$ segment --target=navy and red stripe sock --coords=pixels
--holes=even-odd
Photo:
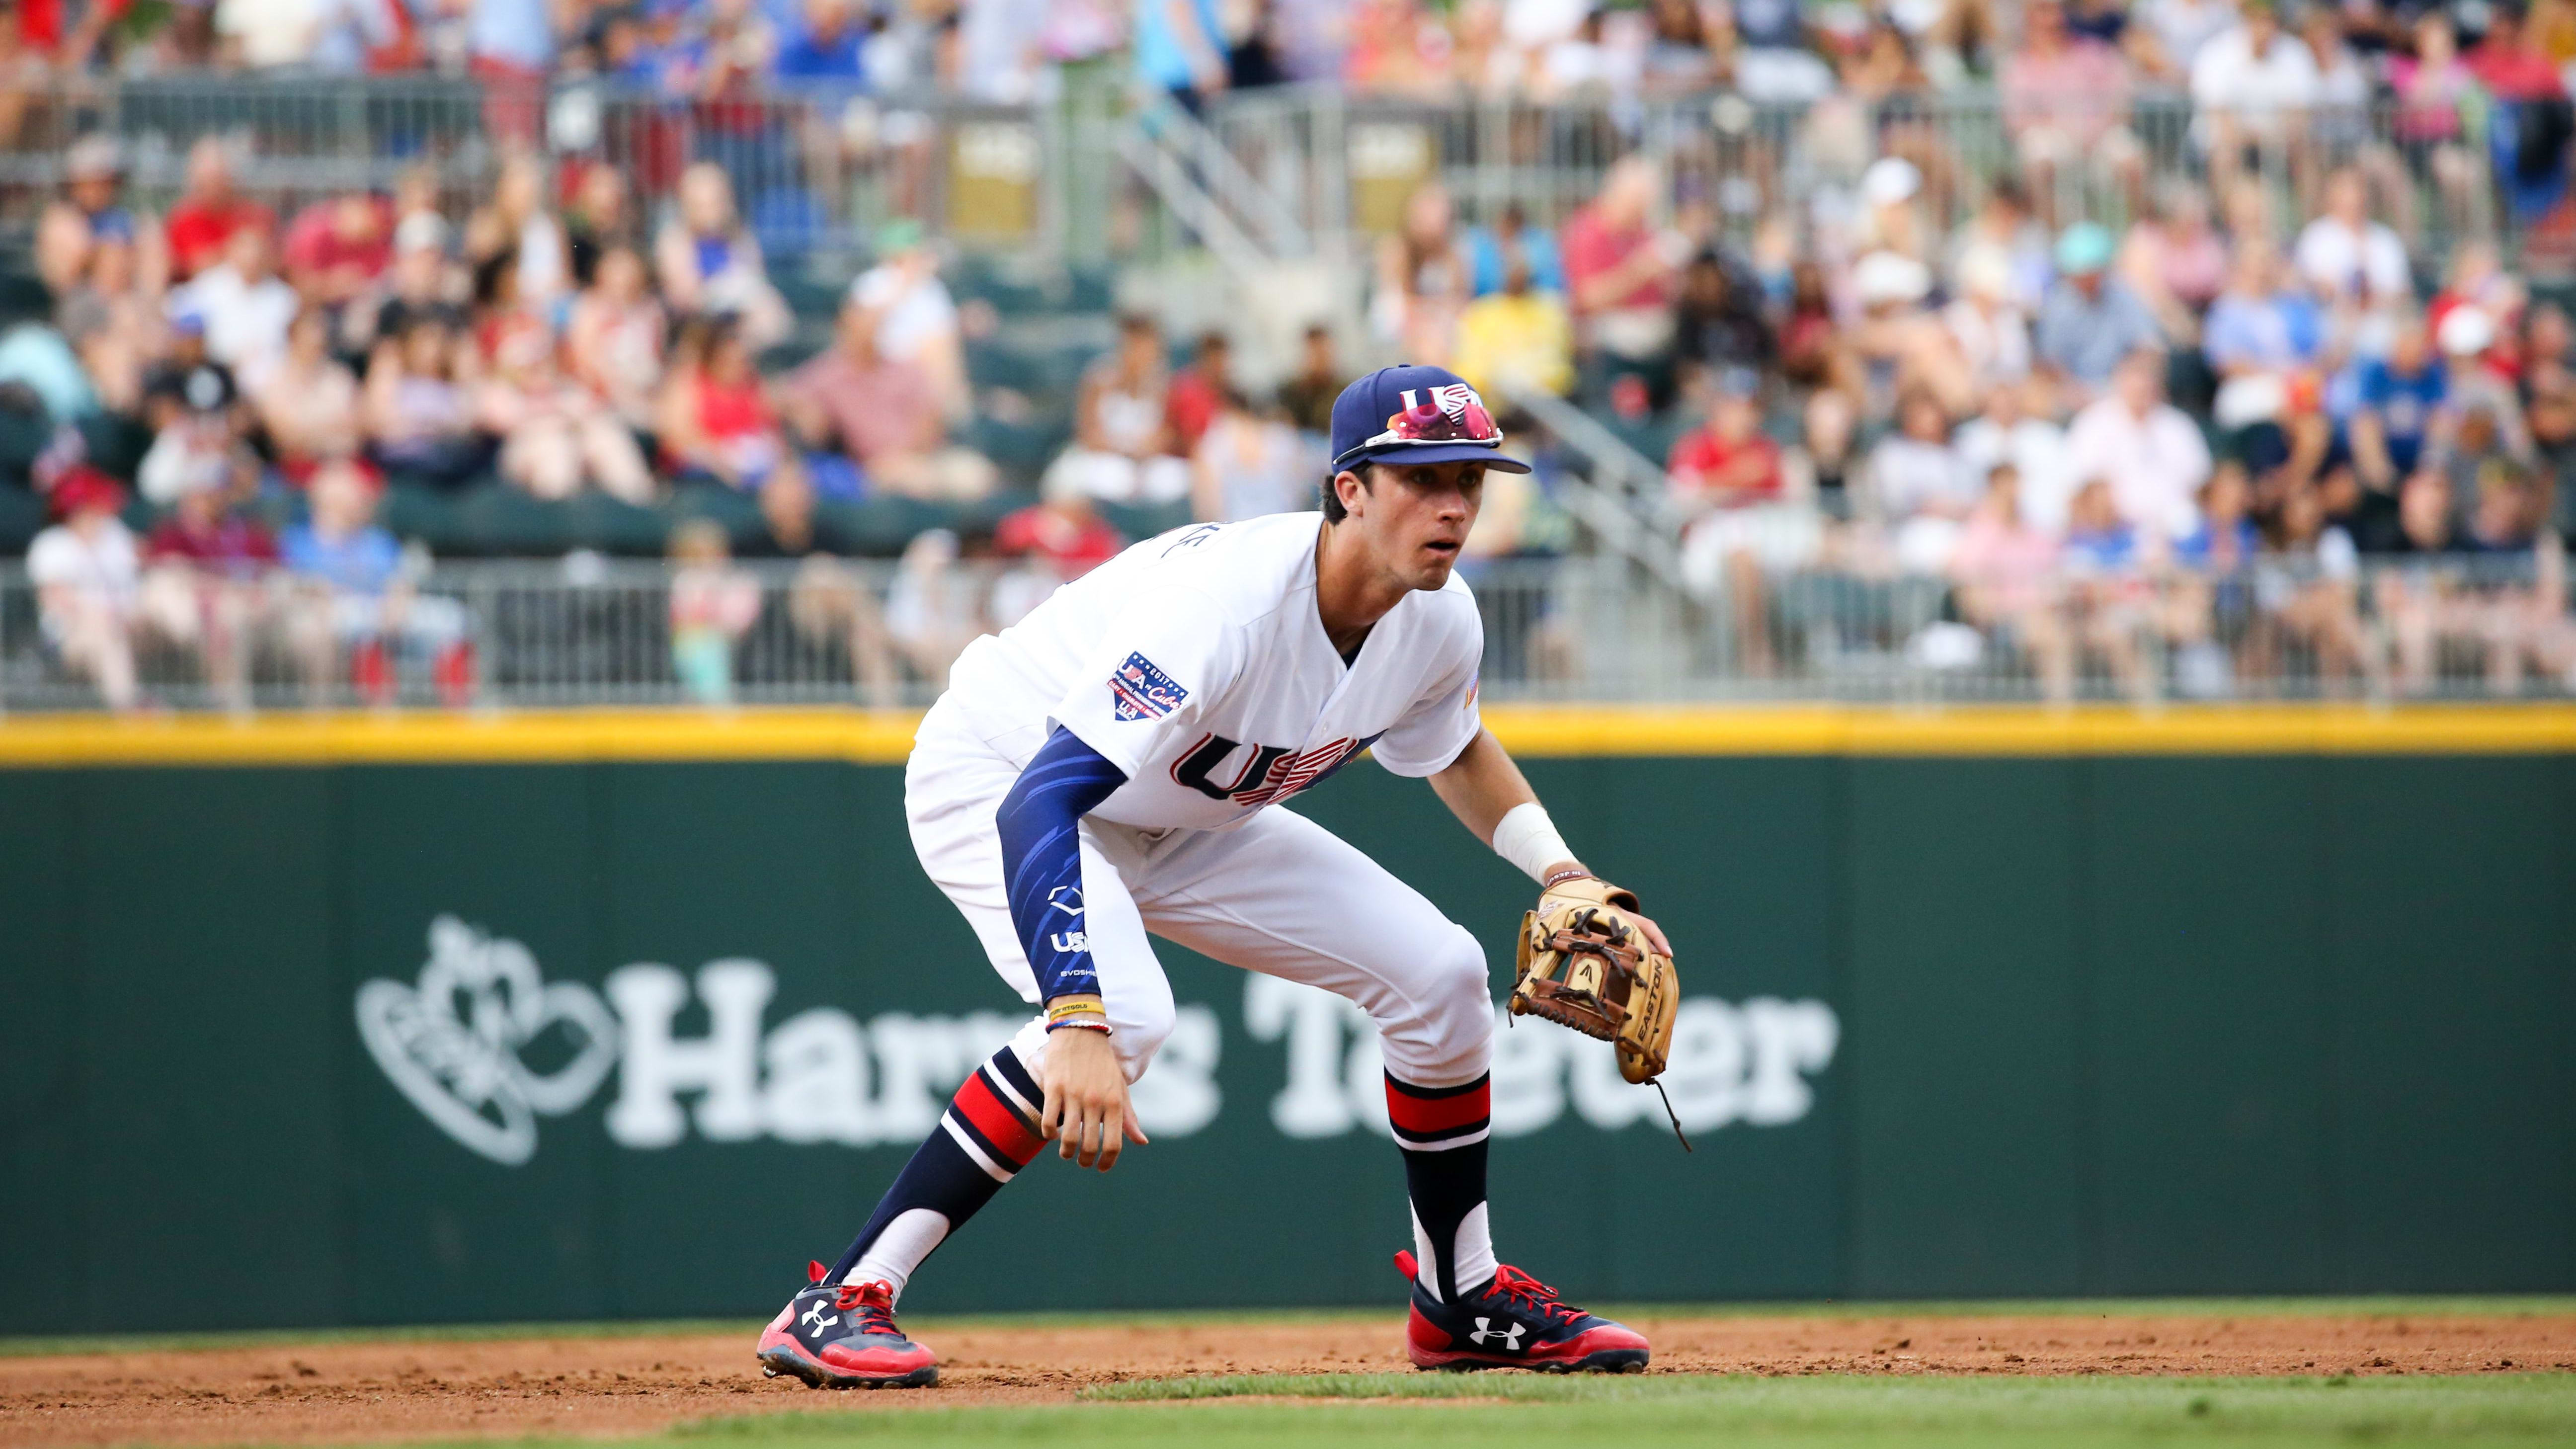
[[[1496,1274],[1486,1204],[1487,1159],[1490,1128],[1490,1074],[1452,1087],[1422,1087],[1388,1075],[1386,1081],[1390,1126],[1403,1154],[1415,1231],[1419,1282],[1436,1298],[1449,1303],[1478,1295]]]
[[[906,1164],[864,1228],[828,1274],[825,1281],[886,1281],[898,1296],[912,1272],[943,1241],[994,1196],[1044,1145],[1036,1126],[1043,1093],[1011,1048],[1005,1045],[968,1076],[934,1129]]]

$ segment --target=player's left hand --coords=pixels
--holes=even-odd
[[[1622,909],[1621,917],[1637,928],[1655,953],[1670,958],[1673,954],[1668,938],[1657,923],[1633,909]],[[1562,868],[1582,869],[1578,862],[1566,861],[1549,868],[1550,875]],[[1539,909],[1544,912],[1549,909],[1554,892],[1543,892]],[[1578,881],[1595,881],[1599,879],[1586,873]]]
[[[1616,1044],[1621,1074],[1632,1084],[1654,1080],[1667,1063],[1679,987],[1667,937],[1656,923],[1638,913],[1635,894],[1589,874],[1569,875],[1543,890],[1538,907],[1523,918],[1515,981],[1508,1009],[1515,1015],[1534,1015]]]

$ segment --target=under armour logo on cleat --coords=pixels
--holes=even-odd
[[[826,1302],[818,1297],[801,1316],[801,1321],[817,1332],[840,1323],[839,1314],[825,1315]]]
[[[1505,1330],[1494,1330],[1488,1317],[1475,1318],[1477,1329],[1469,1335],[1471,1340],[1481,1345],[1490,1340],[1499,1340],[1504,1351],[1511,1352],[1518,1351],[1520,1335],[1526,1331],[1526,1325],[1514,1323]]]

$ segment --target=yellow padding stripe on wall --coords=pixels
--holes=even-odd
[[[622,710],[490,713],[276,714],[243,719],[197,716],[138,719],[18,716],[0,725],[0,767],[100,765],[318,765],[345,763],[545,763],[595,761],[845,760],[890,764],[906,759],[919,715],[913,711],[783,710]]]
[[[1563,708],[1532,706],[1488,710],[1486,720],[1513,753],[1535,757],[1669,755],[2051,756],[2156,754],[2479,753],[2576,752],[2576,705],[2426,705],[2384,710],[2345,705],[2181,706],[2149,713],[2119,706],[2062,710],[2017,706],[1973,706],[1934,711],[1829,707]]]
[[[1511,751],[1526,757],[1851,755],[2031,757],[2158,754],[2576,754],[2576,705],[2415,706],[2390,710],[2338,705],[2193,706],[2145,714],[2119,706],[2058,711],[2026,707],[1964,707],[1932,712],[1834,707],[1518,706],[1489,707],[1484,718]],[[918,715],[913,712],[783,708],[739,711],[631,710],[439,714],[277,714],[245,719],[192,716],[124,720],[93,716],[15,716],[0,722],[0,767],[298,765],[370,763],[837,760],[888,765],[905,759]]]

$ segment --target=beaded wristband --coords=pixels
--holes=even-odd
[[[1542,892],[1552,890],[1564,883],[1574,880],[1592,877],[1593,873],[1579,866],[1550,874],[1542,882]]]
[[[1110,1033],[1112,1028],[1105,1018],[1093,1017],[1070,1016],[1050,1021],[1046,1028],[1049,1033],[1062,1029],[1072,1029],[1098,1031],[1105,1035]]]

